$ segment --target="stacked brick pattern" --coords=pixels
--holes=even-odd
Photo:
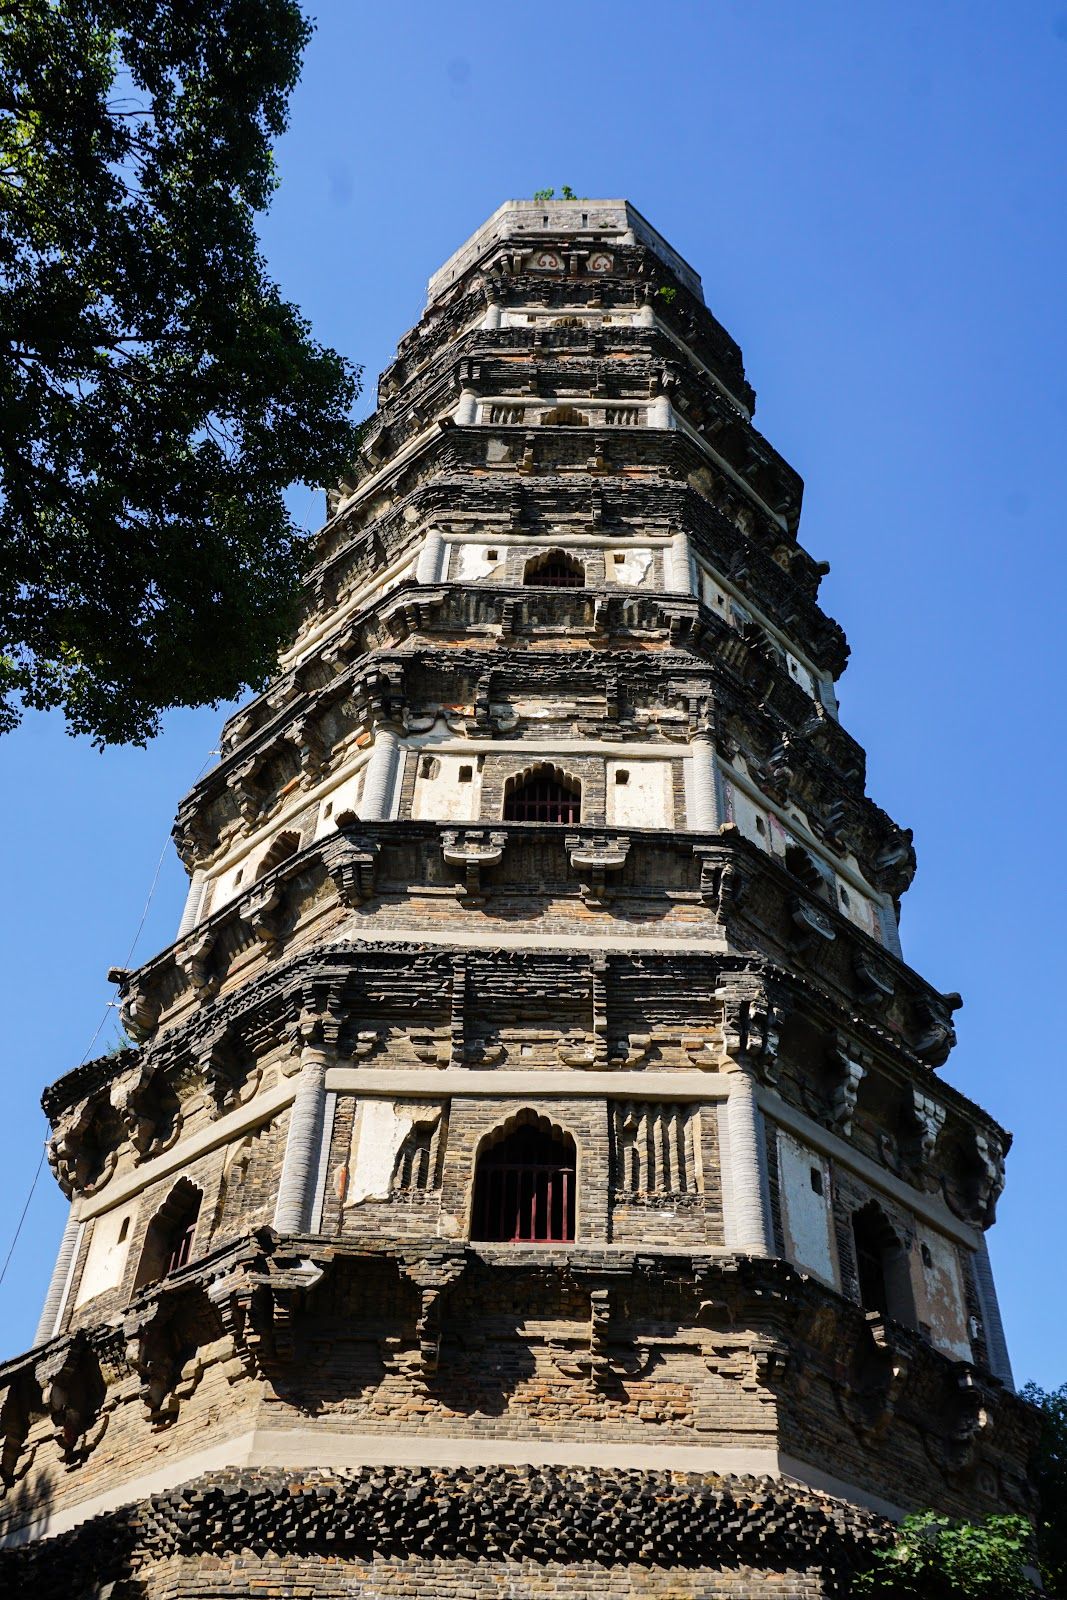
[[[192,881],[179,937],[136,972],[115,972],[134,1049],[75,1070],[47,1091],[53,1169],[73,1205],[36,1348],[0,1367],[0,1517],[17,1581],[76,1596],[88,1570],[119,1595],[367,1594],[811,1597],[840,1592],[893,1513],[928,1504],[959,1515],[1027,1506],[1031,1415],[1014,1397],[983,1242],[1003,1181],[1004,1129],[935,1075],[954,1044],[954,1006],[903,961],[896,910],[915,867],[910,837],[865,795],[863,752],[838,721],[834,684],[848,657],[842,632],[817,604],[822,568],[797,542],[801,481],[756,430],[739,349],[704,306],[698,277],[625,201],[504,206],[433,280],[425,316],[401,344],[350,478],[331,493],[297,633],[272,685],[225,726],[220,763],[181,804],[174,834]],[[521,1129],[573,1165],[575,1237],[479,1239],[474,1195],[492,1151]],[[579,796],[567,823],[509,817],[514,787],[541,773]]]

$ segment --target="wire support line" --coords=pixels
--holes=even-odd
[[[2,1285],[17,1244],[31,1204],[44,1163],[47,1151],[47,1144],[43,1144],[40,1158],[6,1256],[0,1271],[0,1285]]]
[[[0,1285],[2,1285],[24,1225],[44,1164],[47,1152],[47,1139],[42,1147],[41,1155],[14,1233],[0,1272]],[[171,839],[168,833],[158,858],[147,897],[124,963],[128,967],[144,927],[154,898],[163,864]],[[87,1062],[111,1011],[117,1007],[116,1001],[109,1001],[100,1020],[78,1065],[82,1066]],[[213,757],[218,755],[219,751],[211,750],[193,781],[194,786],[205,773]]]

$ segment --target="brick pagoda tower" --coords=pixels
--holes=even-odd
[[[507,202],[431,279],[426,310],[379,384],[379,409],[317,541],[299,629],[270,688],[226,724],[220,762],[181,804],[175,835],[192,884],[176,942],[135,972],[115,972],[134,1049],[75,1069],[46,1092],[53,1166],[72,1208],[34,1349],[0,1368],[3,1568],[36,1597],[513,1597],[819,1596],[840,1591],[894,1514],[923,1506],[967,1516],[1028,1506],[1029,1410],[1015,1398],[983,1238],[1001,1188],[1005,1131],[935,1074],[954,1044],[954,1007],[902,959],[896,909],[915,868],[910,836],[864,795],[864,753],[838,721],[834,685],[848,654],[841,630],[817,606],[821,567],[796,541],[802,482],[757,431],[739,349],[705,307],[698,275],[626,201]]]

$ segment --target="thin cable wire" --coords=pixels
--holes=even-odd
[[[24,1205],[3,1265],[0,1269],[0,1285],[2,1285],[25,1221],[44,1164],[47,1146],[43,1144],[40,1158]]]
[[[41,1155],[14,1233],[0,1272],[0,1285],[2,1285],[29,1210],[44,1165],[47,1149],[47,1140],[42,1147]],[[124,965],[128,967],[146,921],[157,887],[162,866],[170,841],[169,833],[158,858],[148,894],[136,929],[130,944]],[[78,1065],[85,1064],[116,1002],[110,1000]],[[213,757],[220,753],[212,749],[193,781],[194,786],[203,775]]]

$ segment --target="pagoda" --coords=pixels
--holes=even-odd
[[[826,568],[797,543],[802,481],[758,431],[739,348],[705,306],[699,276],[628,201],[507,201],[430,279],[426,309],[379,382],[379,406],[316,539],[296,632],[269,687],[225,724],[218,763],[181,803],[174,835],[191,884],[175,942],[135,971],[113,970],[132,1048],[74,1069],[45,1092],[52,1169],[71,1206],[34,1348],[0,1367],[0,1576],[41,1600],[283,1596],[664,1600],[667,1596],[806,1599],[841,1593],[904,1512],[926,1507],[961,1518],[1030,1508],[1031,1411],[1015,1396],[986,1249],[1010,1136],[941,1078],[960,997],[939,992],[904,961],[897,914],[915,867],[912,838],[865,794],[865,754],[839,721],[835,688],[849,651],[817,597]]]

